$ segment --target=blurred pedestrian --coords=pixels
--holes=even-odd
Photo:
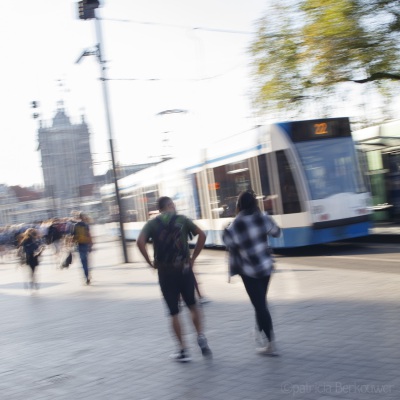
[[[38,235],[37,230],[33,228],[28,228],[22,236],[21,241],[19,246],[24,250],[26,263],[31,269],[30,280],[29,284],[31,289],[38,289],[39,286],[36,280],[36,274],[35,276],[36,269],[39,264],[39,257],[44,247],[40,247],[40,241]]]
[[[77,245],[77,250],[78,250],[87,285],[91,284],[91,276],[89,268],[88,255],[92,250],[93,244],[92,237],[90,232],[89,223],[89,219],[87,215],[83,212],[79,212],[77,216],[77,221],[73,227],[72,232],[72,238],[73,242]]]
[[[137,240],[138,248],[148,264],[153,268],[157,269],[160,287],[171,317],[172,328],[179,343],[179,352],[170,356],[180,362],[186,362],[191,360],[184,338],[179,317],[179,300],[181,295],[191,314],[192,322],[197,333],[197,341],[204,357],[211,357],[212,354],[202,329],[202,317],[197,306],[195,298],[195,279],[193,271],[194,262],[203,248],[206,238],[205,233],[188,218],[183,215],[177,214],[175,205],[171,198],[164,196],[158,199],[158,207],[161,214],[148,221],[143,228]],[[149,239],[152,239],[154,252],[154,261],[151,261],[145,245]],[[199,236],[191,256],[189,248],[188,239],[190,234],[194,236]]]
[[[230,276],[240,275],[255,311],[258,330],[260,334],[264,333],[266,338],[261,348],[257,349],[260,353],[267,355],[277,355],[274,336],[272,320],[267,305],[266,297],[273,267],[272,251],[268,243],[268,236],[276,237],[280,235],[281,229],[268,214],[260,211],[255,193],[250,189],[239,194],[236,209],[236,217],[223,233],[223,240],[229,252],[229,264]]]
[[[57,218],[53,218],[50,222],[49,226],[48,227],[46,238],[46,242],[49,246],[51,243],[54,247],[54,253],[56,257],[57,261],[58,261],[61,252],[62,244],[62,239],[63,237],[61,220]]]

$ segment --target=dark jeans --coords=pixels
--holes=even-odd
[[[270,276],[263,278],[253,278],[243,275],[241,275],[245,288],[254,307],[256,316],[256,320],[260,331],[264,331],[269,341],[273,340],[273,328],[272,321],[267,305],[266,297],[270,280]]]
[[[87,244],[79,244],[78,246],[78,250],[80,257],[82,265],[85,275],[86,279],[89,279],[89,272],[88,261],[89,245]]]

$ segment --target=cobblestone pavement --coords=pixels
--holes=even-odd
[[[198,259],[196,269],[203,293],[213,301],[202,306],[205,319],[205,330],[215,358],[211,361],[203,360],[185,308],[182,314],[193,361],[186,364],[175,363],[167,356],[176,349],[168,323],[166,308],[161,299],[156,273],[145,266],[133,243],[129,245],[129,255],[133,263],[122,264],[122,251],[115,241],[104,241],[97,245],[91,256],[93,268],[93,286],[83,286],[83,275],[76,253],[70,269],[57,270],[55,257],[49,248],[43,254],[39,268],[40,290],[32,293],[24,289],[26,267],[18,267],[9,259],[0,264],[1,361],[0,366],[0,399],[11,400],[58,399],[157,400],[188,399],[259,400],[270,399],[400,399],[400,317],[399,275],[298,266],[280,262],[271,283],[269,301],[281,357],[270,358],[257,355],[251,333],[254,323],[254,314],[241,282],[236,279],[227,284],[225,252],[205,250]]]

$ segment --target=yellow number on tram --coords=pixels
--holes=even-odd
[[[315,134],[320,135],[327,134],[328,132],[327,127],[327,123],[316,123],[318,124],[314,124],[315,132]]]

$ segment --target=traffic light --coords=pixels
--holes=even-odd
[[[34,119],[39,118],[40,114],[37,112],[36,111],[38,110],[36,110],[39,106],[39,102],[37,101],[31,101],[31,108],[33,108],[35,112],[32,115],[32,116]]]
[[[82,0],[78,2],[79,14],[79,19],[86,19],[85,16],[84,1]]]
[[[79,18],[80,19],[86,20],[87,19],[91,19],[95,18],[95,9],[99,7],[100,4],[98,0],[82,0],[78,2]]]

